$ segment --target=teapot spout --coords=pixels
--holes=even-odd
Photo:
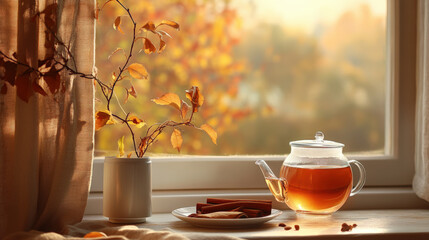
[[[285,179],[276,177],[275,175],[269,167],[264,160],[258,160],[254,163],[259,166],[265,178],[266,183],[269,189],[274,196],[277,201],[279,202],[283,202],[287,201],[287,182]]]
[[[255,162],[255,164],[259,166],[266,180],[267,179],[278,179],[272,171],[264,160],[260,159]]]

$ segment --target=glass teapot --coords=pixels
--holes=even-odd
[[[322,132],[317,132],[314,140],[303,140],[290,142],[291,148],[291,152],[284,161],[280,171],[280,178],[276,177],[264,160],[257,160],[256,163],[260,168],[264,175],[267,185],[277,201],[286,203],[288,207],[298,213],[323,214],[330,214],[336,211],[345,203],[349,196],[352,196],[358,193],[364,185],[366,177],[365,169],[362,164],[355,160],[349,160],[343,155],[342,150],[345,144],[324,140],[324,136]],[[359,170],[360,176],[356,186],[352,189],[353,181],[353,177],[350,164],[355,164]]]

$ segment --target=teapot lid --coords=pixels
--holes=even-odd
[[[294,141],[290,142],[290,146],[294,147],[313,148],[340,148],[344,147],[344,144],[331,141],[324,140],[324,135],[321,131],[317,131],[315,136],[315,140],[304,140]]]

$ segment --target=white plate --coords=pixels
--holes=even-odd
[[[282,214],[282,211],[276,209],[272,209],[271,214],[267,216],[252,218],[227,219],[213,219],[203,218],[189,217],[187,216],[195,212],[195,206],[191,207],[186,207],[177,209],[172,211],[172,214],[176,217],[193,225],[201,227],[220,228],[237,228],[244,227],[261,224],[266,222]]]

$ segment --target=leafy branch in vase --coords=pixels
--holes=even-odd
[[[135,43],[139,40],[143,41],[143,53],[150,54],[156,52],[161,53],[166,47],[165,37],[171,37],[167,32],[158,28],[165,25],[179,31],[179,24],[168,20],[164,20],[156,26],[151,20],[139,28],[139,34],[137,34],[137,25],[129,9],[119,0],[107,0],[100,9],[98,5],[94,15],[97,20],[100,12],[108,3],[115,2],[127,13],[125,17],[129,18],[132,24],[132,36],[129,49],[124,63],[118,67],[118,72],[112,72],[112,80],[109,84],[98,78],[96,72],[84,73],[78,70],[75,59],[69,45],[65,44],[57,33],[56,4],[52,4],[34,16],[44,23],[46,40],[45,47],[49,50],[44,59],[39,59],[36,67],[26,62],[18,60],[16,53],[9,54],[0,50],[0,83],[4,82],[0,89],[0,94],[7,94],[9,87],[16,87],[17,96],[27,103],[32,95],[37,94],[44,96],[52,96],[55,101],[59,94],[65,91],[65,84],[59,73],[64,71],[68,74],[91,80],[98,85],[106,103],[105,109],[95,112],[95,131],[99,130],[106,125],[115,124],[125,124],[131,136],[135,155],[140,158],[144,156],[150,147],[163,132],[167,128],[174,128],[170,139],[172,146],[180,152],[183,140],[179,127],[185,126],[201,130],[207,133],[214,144],[217,140],[217,133],[210,125],[204,124],[198,127],[192,122],[194,115],[204,103],[204,98],[198,87],[193,86],[185,92],[190,104],[183,100],[175,93],[167,93],[158,98],[152,100],[155,104],[171,106],[178,111],[181,121],[168,120],[148,126],[142,137],[136,138],[135,128],[140,129],[146,126],[146,123],[135,114],[125,112],[121,106],[122,113],[113,112],[111,105],[113,97],[116,97],[115,91],[120,86],[120,82],[125,79],[148,79],[149,73],[141,63],[131,63],[135,48]],[[122,16],[117,16],[112,28],[124,34],[121,28]],[[124,137],[118,139],[119,156],[125,156]],[[159,38],[158,50],[146,35],[151,33]],[[126,99],[130,96],[137,97],[135,88],[125,88],[127,94]],[[125,49],[117,48],[111,55],[121,51],[125,53]],[[126,155],[131,158],[132,153]]]

